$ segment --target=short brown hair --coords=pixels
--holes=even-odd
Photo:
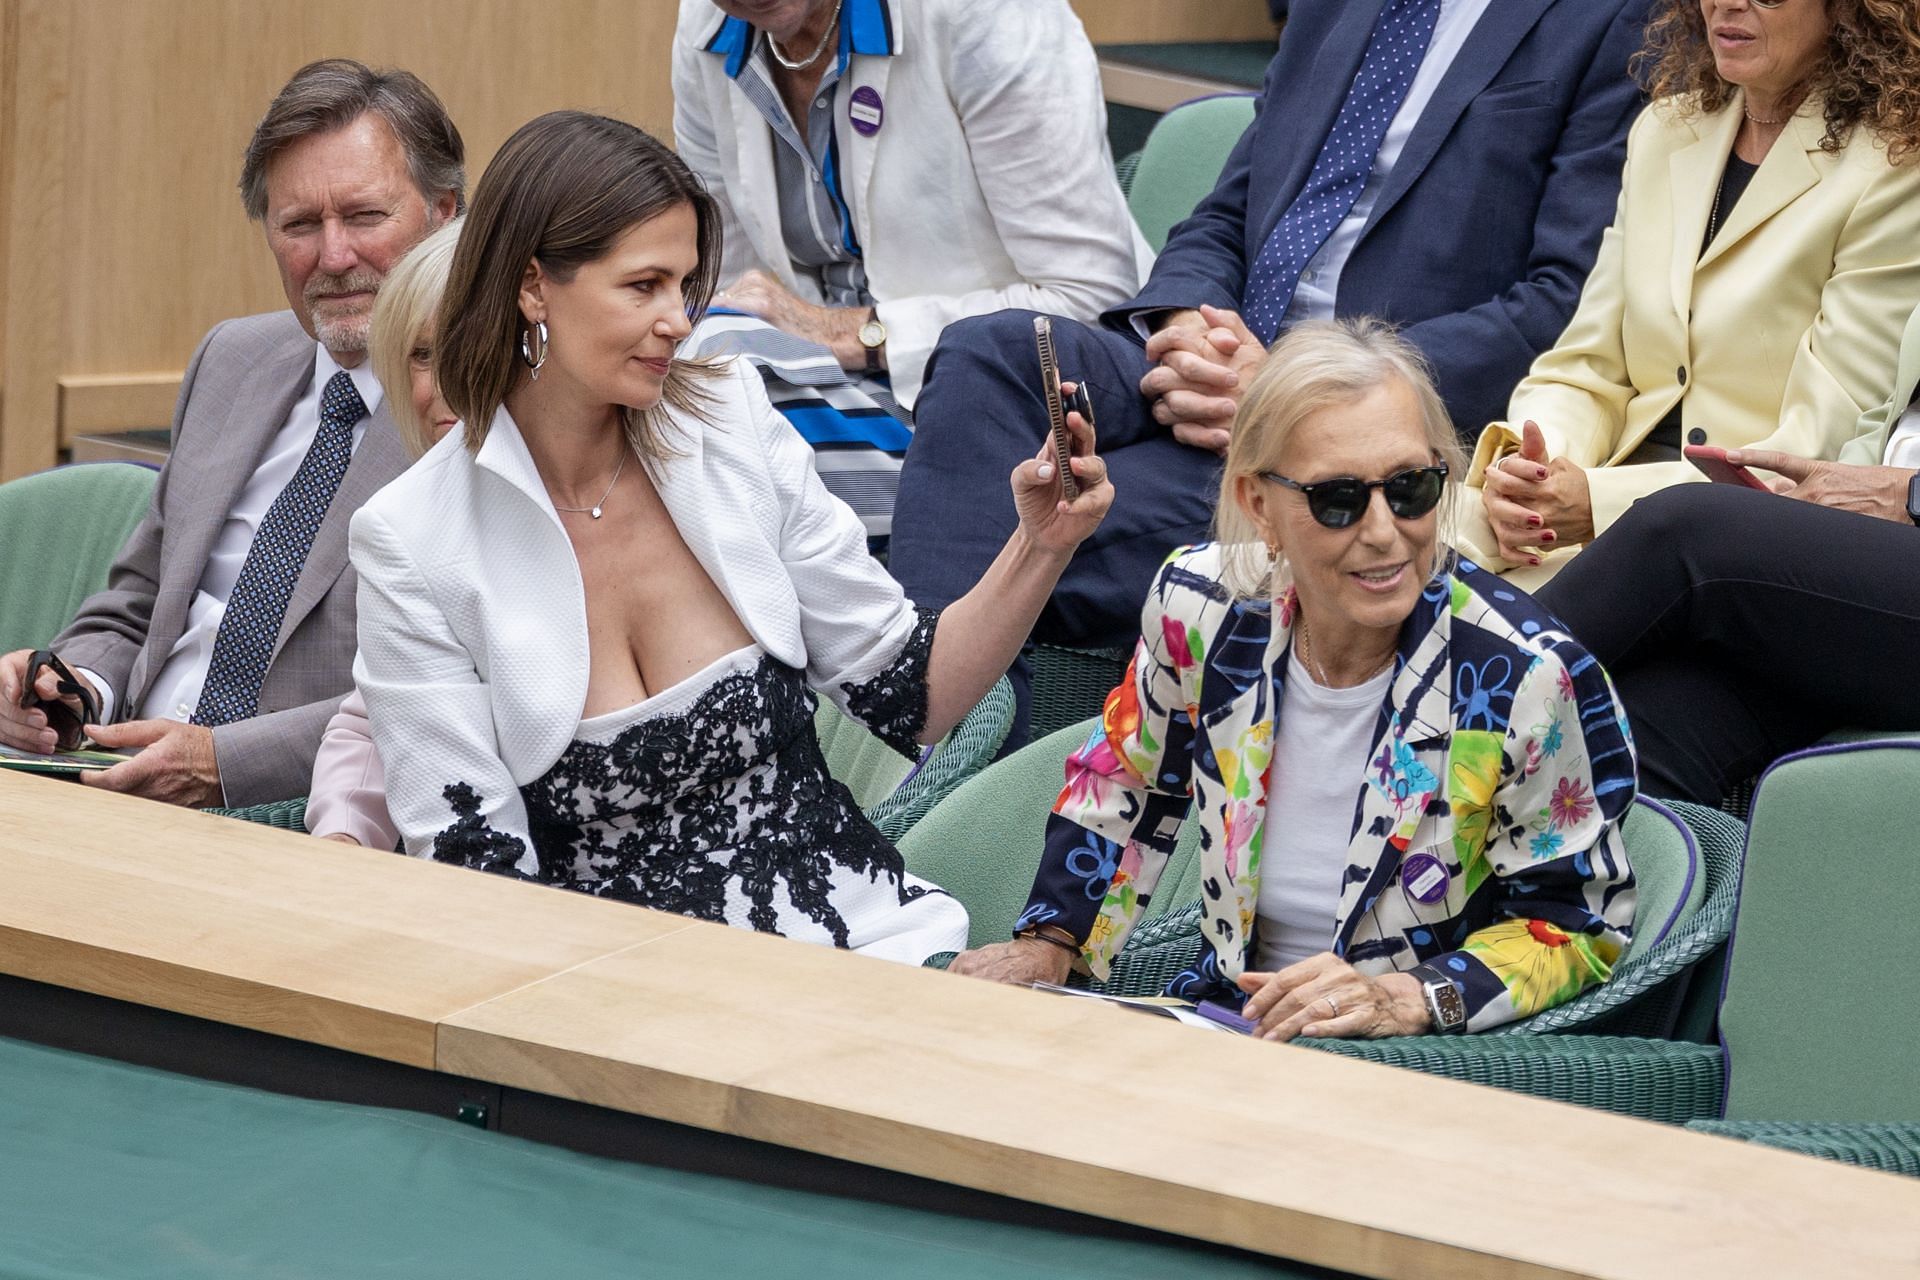
[[[267,171],[274,157],[295,141],[346,126],[369,111],[382,117],[406,153],[412,181],[430,207],[441,193],[452,192],[458,213],[465,205],[464,145],[460,134],[432,89],[412,73],[395,69],[376,71],[352,59],[327,59],[309,63],[297,71],[275,98],[252,135],[244,155],[239,187],[249,219],[263,221],[267,210]]]
[[[1820,147],[1829,154],[1841,150],[1855,126],[1867,127],[1886,148],[1889,162],[1898,164],[1920,155],[1920,7],[1911,0],[1822,0],[1831,23],[1825,53],[1804,84],[1810,96],[1818,96],[1826,128]],[[1644,45],[1629,66],[1653,98],[1665,100],[1684,117],[1700,112],[1717,112],[1732,99],[1734,87],[1717,73],[1699,0],[1662,0],[1648,23]]]
[[[702,314],[716,286],[723,240],[717,204],[676,153],[632,124],[577,111],[558,111],[538,117],[519,128],[496,153],[479,183],[450,270],[434,342],[434,363],[442,396],[464,424],[466,444],[477,452],[515,379],[525,371],[517,351],[526,325],[518,300],[525,272],[532,261],[563,284],[582,266],[605,256],[627,230],[684,204],[693,207],[697,229],[697,266],[682,289],[690,317]],[[697,383],[712,371],[699,363],[675,358],[666,379],[662,403],[697,415],[707,403],[707,391]],[[629,441],[641,458],[660,459],[670,454],[658,405],[645,410],[628,408],[623,416]]]

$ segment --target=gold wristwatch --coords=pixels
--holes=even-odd
[[[870,307],[866,319],[857,331],[857,338],[864,350],[865,356],[865,372],[870,376],[881,372],[880,354],[887,340],[887,329],[877,316],[877,309]]]

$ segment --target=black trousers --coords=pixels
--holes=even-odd
[[[1841,727],[1920,730],[1920,528],[1730,486],[1682,485],[1641,500],[1536,595],[1608,669],[1624,701],[1639,752],[1642,790],[1648,794],[1712,804],[1778,757]]]

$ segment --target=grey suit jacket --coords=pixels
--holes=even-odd
[[[316,348],[290,311],[223,321],[203,339],[185,374],[172,425],[172,453],[157,483],[150,510],[123,547],[103,590],[88,599],[52,646],[71,665],[91,668],[113,684],[117,697],[116,719],[137,719],[145,696],[182,632],[208,557],[229,512],[291,409],[311,382]],[[254,718],[215,728],[213,736],[227,803],[239,807],[306,794],[324,725],[353,686],[352,665],[356,650],[356,577],[347,560],[347,535],[351,517],[364,501],[407,467],[409,458],[384,404],[370,419],[289,601]]]

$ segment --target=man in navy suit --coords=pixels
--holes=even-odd
[[[1649,0],[1295,0],[1250,125],[1233,151],[1213,192],[1173,231],[1143,291],[1093,327],[1055,318],[1053,335],[1063,376],[1087,384],[1117,500],[1102,528],[1082,546],[1036,628],[1038,639],[1075,647],[1130,648],[1150,576],[1172,547],[1204,538],[1237,400],[1275,334],[1298,320],[1369,314],[1394,322],[1427,355],[1456,426],[1468,437],[1503,412],[1511,389],[1566,326],[1617,200],[1628,126],[1644,101],[1626,66],[1641,41]],[[1030,312],[1009,311],[952,324],[932,356],[900,485],[890,566],[918,604],[938,607],[960,597],[982,574],[1016,523],[1004,476],[1039,448],[1046,426]],[[1061,216],[1072,217],[1072,192],[1061,192]]]

